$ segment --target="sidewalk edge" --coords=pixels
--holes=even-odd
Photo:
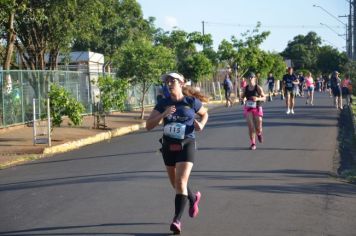
[[[82,139],[69,142],[63,144],[45,148],[42,154],[42,155],[47,156],[66,152],[77,149],[84,146],[110,139],[114,137],[121,136],[126,134],[131,133],[145,127],[146,122],[142,122],[142,123],[120,128],[115,129],[97,134],[96,135],[85,138]]]
[[[146,123],[145,121],[141,122],[141,123],[124,127],[118,128],[108,131],[96,134],[96,135],[81,139],[69,142],[54,146],[45,148],[42,153],[38,154],[32,154],[22,155],[17,157],[13,160],[7,162],[0,165],[0,170],[15,166],[21,164],[31,161],[44,158],[49,157],[53,155],[62,153],[77,149],[81,147],[85,146],[106,140],[116,137],[125,135],[139,130],[145,127]]]

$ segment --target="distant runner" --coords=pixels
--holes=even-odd
[[[257,134],[258,140],[261,144],[263,142],[262,125],[263,110],[261,103],[265,101],[266,99],[265,95],[262,88],[256,83],[256,77],[254,73],[249,73],[247,76],[247,80],[248,84],[244,90],[242,97],[243,99],[246,98],[244,109],[244,115],[246,119],[248,125],[250,141],[250,149],[255,151],[256,147],[255,135]]]
[[[336,108],[341,110],[343,109],[342,104],[341,86],[341,80],[339,77],[339,73],[338,71],[334,71],[331,78],[330,83],[332,92],[334,99],[334,104]]]
[[[272,73],[273,72],[270,72],[266,82],[267,85],[268,83],[268,101],[272,101],[273,100],[272,97],[274,93],[275,78],[274,77]]]
[[[314,95],[315,83],[311,73],[309,72],[308,71],[306,78],[305,77],[305,82],[307,89],[307,95],[306,104],[311,103],[309,104],[314,105],[313,101]]]
[[[288,73],[284,75],[282,80],[283,84],[284,95],[286,99],[287,112],[285,113],[290,114],[294,114],[294,110],[295,102],[296,91],[293,89],[298,86],[299,82],[298,78],[293,73],[293,68],[291,67],[288,68]]]

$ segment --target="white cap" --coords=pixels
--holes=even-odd
[[[183,75],[180,74],[175,72],[169,72],[171,73],[164,74],[161,78],[161,79],[163,82],[169,77],[171,77],[179,80],[179,81],[184,83],[185,80]]]

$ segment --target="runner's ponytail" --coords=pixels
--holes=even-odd
[[[183,86],[183,87],[182,91],[185,96],[189,96],[194,97],[198,99],[203,102],[208,102],[209,100],[210,99],[203,94],[192,87],[190,86]]]

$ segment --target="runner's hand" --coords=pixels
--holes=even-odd
[[[172,114],[176,111],[176,107],[174,106],[169,106],[169,108],[168,106],[163,114],[164,117],[166,117]]]
[[[249,100],[256,102],[257,101],[257,97],[256,96],[252,96],[252,98],[251,96]]]
[[[202,123],[195,119],[194,122],[194,126],[196,131],[202,131],[204,127],[204,125]]]

